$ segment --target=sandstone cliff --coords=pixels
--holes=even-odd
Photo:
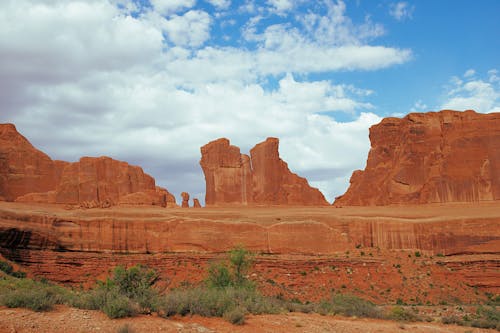
[[[46,192],[55,189],[57,182],[60,169],[47,155],[33,147],[29,141],[23,136],[19,134],[13,124],[0,124],[0,199],[12,201],[18,197],[31,192]],[[56,164],[60,167],[60,163]]]
[[[368,158],[367,165],[364,171],[354,171],[350,181],[350,187],[344,195],[336,199],[335,205],[365,205],[410,204],[456,202],[472,202],[500,200],[500,113],[480,114],[470,110],[463,112],[444,110],[439,112],[413,113],[403,118],[387,118],[370,128],[371,149]]]
[[[166,190],[155,186],[155,180],[143,172],[142,168],[106,157],[82,157],[78,162],[72,163],[61,161],[54,161],[48,156],[34,147],[25,137],[18,133],[14,125],[10,124],[0,124],[0,199],[10,201],[73,204],[78,204],[88,207],[103,207],[115,204],[140,204],[168,206],[175,206],[175,197]]]
[[[72,163],[64,168],[60,183],[56,190],[56,203],[76,204],[81,202],[90,201],[101,202],[108,200],[115,204],[118,203],[120,198],[131,193],[149,191],[156,193],[155,181],[152,177],[144,173],[141,167],[132,166],[125,162],[115,160],[108,157],[82,157],[78,162]]]
[[[205,175],[206,185],[206,195],[205,202],[207,206],[242,205],[308,205],[319,206],[328,204],[324,197],[318,189],[310,187],[306,179],[298,176],[290,171],[287,165],[279,156],[278,148],[279,140],[275,138],[270,138],[251,149],[251,157],[241,153],[239,148],[230,144],[228,139],[222,138],[211,142],[201,148],[201,156],[200,164]]]

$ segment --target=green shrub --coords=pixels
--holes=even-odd
[[[114,269],[112,277],[103,282],[99,282],[95,288],[89,291],[80,293],[70,302],[73,306],[86,309],[102,310],[111,318],[117,318],[131,316],[138,312],[144,313],[158,310],[159,294],[152,286],[159,276],[153,271],[141,266],[135,266],[128,269],[119,266]]]
[[[246,275],[249,269],[253,265],[253,260],[252,256],[249,251],[244,248],[240,246],[230,251],[229,259],[233,272],[235,286],[242,286],[246,284]]]
[[[377,318],[381,316],[380,310],[373,303],[353,295],[343,294],[336,294],[328,301],[324,302],[320,304],[321,311],[328,311],[329,313],[340,314],[347,316],[366,317]]]
[[[27,279],[7,278],[0,281],[0,303],[8,307],[22,307],[31,309],[35,311],[46,311],[51,309],[56,304],[66,304],[72,298],[72,293],[67,289],[46,283]]]
[[[400,321],[420,321],[419,317],[415,312],[410,309],[406,309],[400,306],[394,306],[390,311],[387,317],[390,319]]]
[[[228,321],[236,325],[243,325],[245,321],[245,310],[241,307],[237,307],[233,309],[228,311],[223,314],[223,318]]]
[[[247,279],[246,275],[253,262],[252,254],[242,247],[237,247],[229,252],[227,261],[210,265],[206,282],[210,288],[226,288],[230,287],[243,288],[248,288],[252,289],[255,288],[254,283]]]
[[[102,311],[110,318],[118,318],[129,317],[135,315],[137,311],[136,311],[133,304],[129,298],[119,293],[109,293],[107,296],[106,302],[102,308]]]
[[[12,276],[16,278],[20,278],[22,279],[26,278],[26,273],[21,271],[15,271],[11,273],[11,277]]]
[[[215,263],[210,265],[208,273],[207,283],[209,287],[214,288],[227,288],[233,284],[233,279],[230,272],[228,267],[223,263]]]
[[[2,296],[1,301],[5,306],[12,308],[22,307],[23,308],[28,308],[34,311],[46,311],[51,310],[56,303],[55,299],[51,293],[44,289],[38,290],[15,290],[8,293]]]
[[[279,300],[263,296],[255,290],[251,289],[230,287],[224,288],[208,288],[198,287],[198,288],[186,290],[173,290],[166,295],[162,303],[162,315],[167,317],[177,314],[182,315],[195,314],[210,317],[223,317],[235,309],[239,309],[245,313],[259,314],[266,313],[277,313],[284,308]]]
[[[0,270],[9,275],[13,272],[13,266],[7,262],[3,261],[0,261]]]

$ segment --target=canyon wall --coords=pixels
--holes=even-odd
[[[452,202],[474,202],[500,200],[500,113],[480,114],[470,110],[463,112],[444,110],[439,112],[413,113],[403,118],[386,118],[370,128],[370,136],[371,146],[365,170],[357,170],[352,175],[349,188],[346,193],[335,200],[335,206],[439,203]]]
[[[211,142],[201,148],[201,156],[200,164],[205,175],[206,185],[206,197],[205,201],[207,206],[244,205],[304,205],[317,206],[328,205],[323,195],[318,189],[310,187],[306,179],[298,176],[290,171],[287,164],[279,156],[278,146],[280,141],[276,138],[270,138],[251,149],[250,156],[241,153],[238,147],[230,145],[229,140],[223,138]]]

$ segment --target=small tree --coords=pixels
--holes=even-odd
[[[249,269],[253,263],[253,258],[251,258],[251,253],[243,247],[239,246],[230,251],[229,256],[229,260],[233,271],[234,279],[234,283],[236,286],[240,286],[244,285],[247,280],[246,275]]]
[[[237,288],[244,287],[251,287],[252,283],[245,277],[253,263],[251,255],[246,249],[240,246],[235,248],[229,252],[228,258],[228,262],[224,262],[212,264],[209,268],[207,283],[211,287],[220,288],[224,288],[232,286]]]

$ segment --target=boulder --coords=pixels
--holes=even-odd
[[[196,198],[194,198],[193,201],[193,207],[196,208],[200,208],[202,207],[198,199]]]
[[[335,206],[439,203],[452,202],[474,202],[500,200],[500,113],[480,114],[470,110],[463,112],[444,110],[439,112],[412,113],[403,118],[386,118],[370,128],[371,149],[369,153],[365,170],[354,172],[350,180],[350,187],[344,195],[335,199]]]

